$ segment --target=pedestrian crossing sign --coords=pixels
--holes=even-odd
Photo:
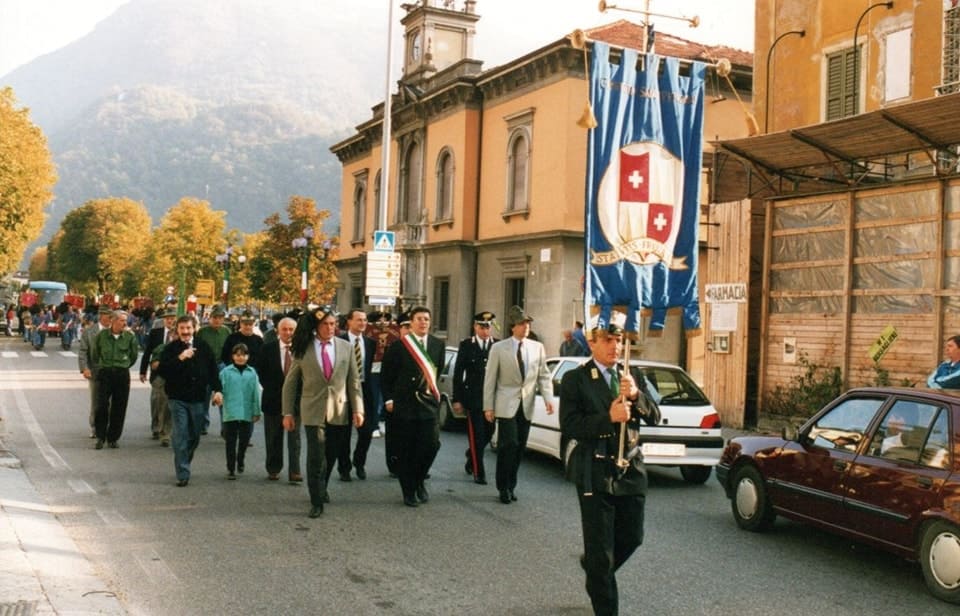
[[[374,250],[380,252],[393,252],[395,244],[395,232],[378,230],[374,232]]]

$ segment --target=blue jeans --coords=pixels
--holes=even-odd
[[[178,480],[185,480],[190,478],[190,466],[195,451],[200,442],[200,434],[207,408],[204,401],[190,402],[179,400],[169,399],[168,404],[173,426],[172,445],[174,453],[175,472]]]

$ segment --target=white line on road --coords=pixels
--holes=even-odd
[[[60,351],[59,354],[64,357],[73,358],[78,357],[77,353],[72,351]]]
[[[53,469],[58,470],[72,470],[66,462],[53,447],[48,440],[30,408],[22,389],[16,386],[13,390],[17,406],[31,436],[38,449]]]
[[[43,358],[48,357],[48,353],[41,351],[31,351],[30,354],[34,357]]]
[[[4,358],[14,358],[18,357],[18,353],[13,351],[2,351],[4,352],[0,352],[0,356]]]
[[[67,481],[68,484],[75,493],[82,494],[96,494],[96,490],[85,481],[80,479],[72,479]]]
[[[98,515],[108,527],[112,529],[129,527],[130,525],[126,518],[116,510],[110,509],[97,509],[96,511]]]

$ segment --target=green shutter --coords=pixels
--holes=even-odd
[[[856,77],[854,69],[854,49],[847,49],[827,56],[826,103],[825,108],[827,121],[855,115],[858,111],[858,103],[854,98],[854,90]],[[861,69],[858,61],[857,72]]]

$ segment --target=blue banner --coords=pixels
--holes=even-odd
[[[626,312],[625,330],[638,332],[641,309],[651,309],[650,330],[664,329],[667,308],[682,307],[684,329],[693,330],[700,328],[697,281],[699,214],[705,63],[691,62],[687,76],[680,76],[680,59],[649,54],[643,55],[643,70],[638,69],[638,51],[624,48],[619,64],[611,64],[609,45],[594,40],[590,73],[590,101],[599,126],[589,132],[586,189],[586,314],[589,319],[592,307],[599,308],[599,325],[608,324],[615,305]]]

